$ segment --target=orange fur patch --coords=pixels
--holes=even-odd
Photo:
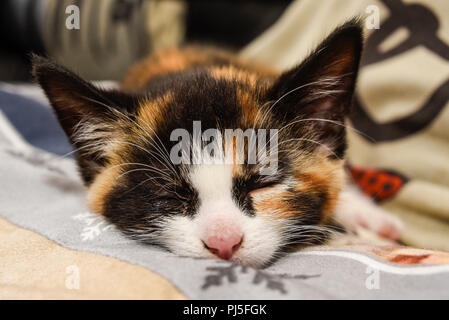
[[[144,134],[148,135],[149,132],[152,135],[153,130],[155,130],[158,124],[164,121],[164,113],[165,107],[172,101],[172,97],[171,93],[167,93],[162,96],[158,97],[153,100],[145,100],[141,102],[139,107],[137,120],[140,127],[133,129],[141,130],[145,130]]]
[[[210,69],[210,73],[212,77],[218,80],[236,81],[248,83],[250,86],[254,87],[259,77],[257,74],[250,72],[246,70],[239,69],[231,65],[229,66],[224,66],[214,67]]]
[[[291,194],[287,191],[281,192],[277,192],[274,196],[271,190],[259,190],[252,193],[253,203],[254,208],[258,215],[264,218],[289,218],[294,215],[301,214],[296,211],[293,212],[288,204],[284,200],[291,198]],[[260,197],[263,199],[256,200],[254,199]],[[263,195],[265,192],[265,196]]]
[[[150,56],[134,65],[123,79],[122,84],[123,88],[130,90],[137,90],[144,87],[149,80],[155,77],[175,72],[181,71],[193,66],[200,65],[212,64],[215,59],[228,60],[232,60],[233,56],[229,53],[211,48],[199,48],[193,46],[182,49],[172,48],[161,49],[155,52]]]
[[[105,169],[98,174],[89,188],[88,195],[88,204],[91,209],[96,212],[102,214],[104,213],[104,199],[114,186],[118,183],[117,179],[122,172],[124,167],[120,165],[123,161],[123,156],[127,154],[128,150],[136,147],[123,142],[117,142],[112,150],[108,151],[109,164]],[[134,142],[137,146],[141,144],[136,140],[140,138],[147,139],[148,135],[152,136],[157,125],[163,121],[163,111],[165,106],[172,101],[172,96],[168,93],[151,101],[142,101],[139,106],[138,115],[136,120],[137,124],[131,123],[126,119],[121,119],[123,127],[128,126],[132,129]],[[123,137],[117,137],[118,140]],[[126,141],[125,137],[122,141]]]
[[[129,90],[137,90],[144,87],[151,78],[169,73],[183,70],[189,65],[188,60],[186,56],[178,50],[173,48],[157,51],[152,55],[145,59],[139,62],[131,68],[125,77],[122,82],[122,88]]]
[[[133,65],[125,76],[122,81],[122,87],[127,90],[136,91],[143,88],[152,78],[170,73],[181,71],[191,67],[203,65],[204,66],[208,65],[227,64],[243,68],[248,71],[242,72],[242,77],[244,73],[252,72],[261,76],[270,77],[274,78],[278,74],[270,69],[254,65],[248,62],[242,61],[230,52],[209,47],[188,46],[182,49],[172,48],[163,49],[156,51],[150,56],[140,61]],[[218,76],[227,76],[223,74]]]
[[[314,165],[295,175],[296,184],[293,188],[293,191],[282,190],[278,190],[274,187],[254,191],[250,194],[253,200],[253,206],[257,213],[266,218],[290,218],[293,216],[303,214],[297,209],[292,207],[287,200],[291,199],[295,199],[295,195],[302,193],[317,194],[322,193],[326,195],[326,201],[323,207],[320,223],[323,224],[329,219],[332,212],[335,209],[343,181],[344,172],[340,161],[323,160]]]
[[[117,183],[117,178],[120,174],[122,172],[122,168],[119,166],[111,166],[106,168],[97,175],[94,181],[89,188],[87,196],[87,202],[90,209],[99,214],[104,214],[104,206],[105,198],[107,195]]]
[[[254,122],[260,121],[262,117],[261,111],[258,106],[257,102],[252,95],[248,92],[244,92],[240,89],[238,89],[237,94],[238,100],[239,98],[239,103],[242,109],[243,118],[242,121],[243,121],[242,126],[245,128],[249,128],[253,127],[256,123]]]
[[[316,165],[309,168],[302,173],[295,175],[295,179],[303,182],[302,186],[300,187],[302,191],[311,190],[321,191],[326,190],[326,202],[323,206],[321,223],[328,221],[337,204],[338,198],[344,183],[344,177],[345,175],[343,167],[343,161],[326,159],[321,161],[318,161]]]

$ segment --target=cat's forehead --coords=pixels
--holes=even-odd
[[[254,130],[254,135],[262,134],[261,130],[264,130],[265,145],[269,148],[270,144],[268,140],[274,141],[274,133],[270,131],[281,125],[272,121],[268,121],[269,115],[264,111],[267,105],[264,99],[265,92],[271,83],[269,78],[231,66],[215,66],[195,69],[172,75],[159,79],[158,85],[151,83],[153,90],[148,96],[140,102],[135,121],[132,125],[133,139],[142,137],[142,143],[153,152],[160,152],[159,148],[170,153],[178,142],[179,132],[185,131],[191,147],[186,152],[193,157],[195,152],[193,139],[197,132],[206,145],[209,141],[216,141],[216,134],[212,140],[206,136],[210,130],[217,129],[225,149],[243,141],[247,138],[248,130]],[[257,162],[250,165],[243,165],[243,160],[232,166],[231,174],[233,178],[248,178],[257,174],[261,163]],[[246,145],[244,154],[240,155],[234,152],[233,157],[240,160],[248,156],[248,150]],[[145,151],[133,149],[132,155],[141,153],[146,156]],[[231,135],[236,135],[235,139],[228,139],[227,134],[229,130]],[[194,167],[187,165],[185,172],[191,172]],[[262,152],[253,158],[260,159]],[[239,136],[239,129],[243,135]],[[254,145],[259,144],[259,139]]]
[[[260,108],[264,101],[264,95],[271,82],[269,78],[230,66],[196,68],[156,79],[151,82],[152,91],[139,103],[138,116],[153,125],[164,121],[164,127],[175,126],[186,127],[194,121],[202,121],[205,126],[210,128],[219,126],[235,128],[245,126],[252,126],[257,118],[261,116]]]

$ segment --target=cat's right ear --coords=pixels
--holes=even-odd
[[[291,125],[297,123],[299,127],[306,130],[316,143],[315,146],[322,144],[329,152],[329,156],[340,159],[343,157],[346,146],[344,119],[349,113],[356,82],[363,45],[363,25],[360,19],[354,19],[337,28],[299,65],[284,73],[278,78],[267,94],[267,100],[274,101],[272,110],[281,120],[287,122]]]
[[[106,162],[106,151],[116,138],[118,126],[117,121],[121,115],[126,115],[137,107],[138,101],[136,97],[113,90],[103,90],[82,79],[77,75],[49,59],[34,55],[32,59],[34,77],[44,91],[63,129],[71,142],[77,150],[77,158],[81,173],[86,183],[90,183],[95,175],[99,172]]]

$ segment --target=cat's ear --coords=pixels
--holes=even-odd
[[[138,103],[135,97],[114,90],[108,91],[99,88],[80,78],[72,72],[50,60],[39,56],[32,56],[33,75],[46,94],[59,121],[70,141],[77,150],[76,154],[81,173],[86,183],[90,183],[94,177],[105,164],[107,151],[117,138],[119,128],[117,121],[120,117],[132,112]]]
[[[280,76],[268,92],[268,100],[274,101],[273,112],[285,122],[298,121],[299,127],[306,127],[310,132],[313,139],[322,144],[330,151],[332,155],[340,158],[343,156],[346,145],[345,140],[344,120],[350,109],[363,46],[363,33],[360,22],[353,20],[336,29],[330,36],[321,43],[318,47],[303,63]]]

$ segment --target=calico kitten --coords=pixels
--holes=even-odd
[[[230,54],[212,49],[188,47],[182,50],[168,49],[157,52],[133,67],[124,79],[120,90],[103,90],[85,81],[66,69],[45,58],[34,56],[34,76],[46,93],[63,128],[75,148],[80,172],[88,190],[88,204],[92,210],[104,216],[127,235],[142,242],[161,246],[179,255],[199,257],[218,257],[257,267],[264,266],[294,246],[312,244],[325,240],[329,230],[327,226],[334,218],[350,229],[362,225],[390,238],[398,238],[400,223],[355,192],[345,188],[344,155],[346,147],[344,120],[350,109],[363,43],[362,29],[357,21],[351,21],[335,30],[313,53],[298,66],[280,75],[241,61]],[[223,133],[226,129],[276,129],[276,170],[269,175],[261,174],[261,163],[250,163],[247,156],[241,162],[192,162],[172,163],[171,150],[181,142],[173,137],[173,132],[182,128],[191,137],[194,123],[200,123],[203,130],[213,128]],[[230,148],[233,161],[236,156],[236,139],[215,143]],[[209,154],[209,160],[217,160],[230,155],[214,152]],[[251,149],[249,140],[243,139],[244,151]],[[196,150],[190,150],[182,156],[192,156]]]

